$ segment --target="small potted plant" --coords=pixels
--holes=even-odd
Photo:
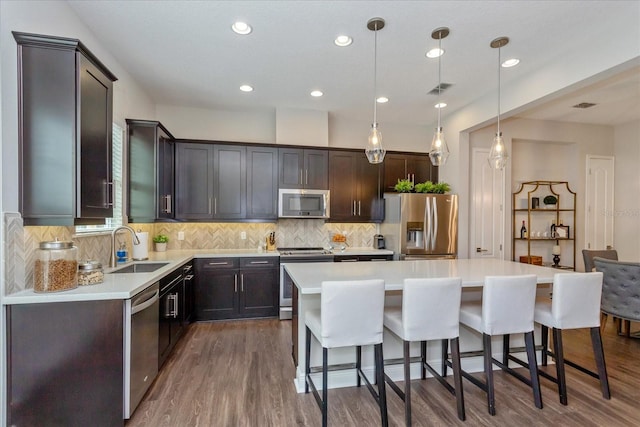
[[[419,183],[415,185],[415,191],[419,193],[427,193],[440,194],[444,194],[450,191],[450,185],[445,182],[440,182],[435,184],[430,181],[427,181],[423,183]]]
[[[407,193],[411,192],[414,188],[414,183],[407,179],[398,179],[398,183],[395,185],[394,189],[398,192],[403,193]]]
[[[155,246],[155,251],[157,252],[161,252],[166,251],[166,247],[169,240],[168,236],[167,236],[163,234],[159,234],[153,237],[153,241]]]

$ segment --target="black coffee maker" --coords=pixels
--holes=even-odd
[[[385,249],[385,241],[383,235],[377,234],[373,236],[373,248],[376,249]]]

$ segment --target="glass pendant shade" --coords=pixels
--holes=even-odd
[[[385,154],[385,150],[382,146],[382,135],[378,128],[378,123],[372,123],[371,131],[368,138],[368,142],[365,151],[369,163],[374,164],[378,164],[383,162]]]
[[[497,170],[503,169],[507,164],[508,156],[509,158],[502,136],[502,132],[497,132],[490,150],[488,161],[491,167]]]
[[[437,128],[433,138],[429,154],[431,161],[434,166],[441,166],[445,164],[448,158],[450,153],[444,135],[442,131],[442,127]]]

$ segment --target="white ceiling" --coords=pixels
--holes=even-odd
[[[426,94],[438,84],[437,60],[425,58],[425,52],[438,45],[430,34],[436,27],[448,26],[452,32],[443,40],[442,81],[454,85],[440,96],[450,105],[442,113],[448,114],[497,89],[497,50],[489,47],[490,40],[507,35],[512,41],[502,49],[502,58],[519,57],[521,65],[501,71],[503,86],[561,58],[573,49],[583,48],[585,40],[602,36],[622,16],[635,13],[640,26],[640,1],[260,1],[74,1],[69,2],[79,16],[156,103],[213,109],[270,110],[283,107],[328,111],[330,115],[353,120],[371,121],[373,110],[373,33],[365,27],[371,17],[384,17],[387,26],[378,33],[378,95],[388,96],[391,102],[378,106],[378,121],[424,125],[434,122],[436,96]],[[605,124],[618,124],[640,118],[640,70],[636,69],[522,113],[520,117]],[[254,31],[246,37],[231,32],[231,23],[241,19],[252,25]],[[355,40],[350,47],[338,48],[332,42],[338,34],[348,34]],[[593,102],[599,105],[585,111],[569,108],[580,102]],[[253,93],[239,92],[238,87],[246,83],[256,87]],[[322,98],[311,98],[309,91],[320,88],[325,94]]]

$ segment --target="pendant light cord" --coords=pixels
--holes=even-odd
[[[438,105],[439,103],[438,112],[438,127],[437,131],[439,132],[441,127],[441,112],[442,106],[440,105],[441,103],[441,58],[443,54],[441,47],[442,33],[440,33],[439,36],[439,50],[440,54],[438,58]]]
[[[501,47],[499,47],[498,50],[498,101],[497,124],[497,128],[498,136],[500,136],[500,115],[501,85],[501,78],[500,80],[501,72]]]
[[[374,126],[377,127],[377,103],[376,99],[377,83],[377,38],[378,24],[377,21],[374,25],[374,82],[374,91],[373,95],[374,107]]]

